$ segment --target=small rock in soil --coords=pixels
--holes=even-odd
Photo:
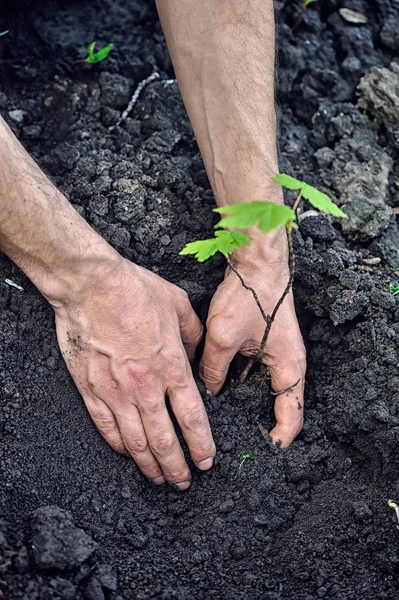
[[[61,570],[77,567],[83,563],[93,552],[97,544],[81,529],[75,526],[72,519],[72,515],[56,506],[50,506],[37,509],[33,515],[32,524],[32,544],[35,563],[40,570],[54,569]]]
[[[363,76],[359,83],[358,88],[360,95],[358,105],[362,108],[368,110],[378,118],[383,121],[388,128],[399,121],[399,63],[391,63],[390,68],[382,67],[384,68],[373,67]]]

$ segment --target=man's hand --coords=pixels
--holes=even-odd
[[[270,178],[278,172],[274,94],[275,32],[273,0],[232,0],[221,2],[210,0],[157,0],[158,10],[180,88],[218,206],[261,200],[283,201],[281,190],[271,184]],[[230,361],[238,351],[247,356],[257,353],[265,326],[251,293],[244,289],[234,273],[227,272],[225,280],[217,291],[210,308],[205,350],[201,365],[202,378],[214,394],[222,387]],[[285,299],[273,324],[263,360],[269,366],[274,390],[278,392],[302,379],[291,393],[277,396],[275,409],[277,424],[271,433],[274,440],[281,440],[283,445],[289,445],[301,428],[305,366],[305,354],[291,295]],[[252,231],[248,234],[255,239],[249,248],[232,256],[247,283],[256,290],[267,313],[271,313],[288,280],[286,242],[283,231],[265,238]]]
[[[130,454],[144,474],[156,484],[163,484],[165,480],[183,490],[189,488],[191,476],[165,403],[165,396],[169,397],[171,407],[181,428],[194,462],[199,469],[206,470],[212,467],[215,450],[204,405],[192,376],[189,359],[194,357],[195,349],[202,336],[202,326],[192,308],[185,292],[150,272],[121,258],[120,265],[95,285],[92,279],[88,288],[71,302],[56,307],[56,322],[59,344],[69,370],[99,431],[116,451]]]
[[[208,389],[214,394],[218,393],[224,382],[231,361],[238,352],[245,356],[254,356],[258,351],[265,328],[265,323],[251,293],[243,287],[236,275],[228,268],[223,281],[214,296],[208,313],[206,343],[200,366],[200,375]],[[281,441],[283,447],[288,446],[300,431],[303,423],[303,395],[306,366],[305,351],[295,312],[292,293],[290,293],[281,306],[272,325],[262,361],[269,369],[273,391],[282,391],[300,380],[292,391],[277,396],[275,406],[276,426],[270,433],[274,442]],[[260,253],[254,246],[250,256],[246,255],[247,249],[242,249],[240,254],[233,257],[234,265],[243,277],[246,283],[254,288],[266,313],[271,313],[287,283],[289,275],[287,267],[286,252],[270,248],[270,258],[267,257],[267,244]],[[270,262],[272,256],[281,256],[281,263]]]
[[[192,308],[184,291],[124,259],[85,222],[39,169],[0,118],[0,247],[21,267],[55,309],[58,339],[67,365],[97,427],[114,449],[131,454],[144,474],[156,484],[168,481],[183,490],[190,486],[190,473],[166,407],[166,394],[189,447],[193,461],[202,471],[212,467],[215,450],[204,406],[192,376],[189,362],[202,335],[202,327]]]

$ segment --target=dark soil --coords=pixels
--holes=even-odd
[[[257,425],[271,426],[273,401],[262,373],[254,374],[232,399],[226,394],[206,402],[218,450],[217,464],[210,474],[195,473],[191,490],[181,495],[169,487],[152,488],[130,460],[115,454],[97,433],[70,378],[57,347],[52,311],[28,279],[3,256],[0,266],[0,597],[11,599],[225,599],[248,598],[306,600],[321,598],[374,600],[399,598],[399,535],[388,499],[399,501],[398,461],[399,425],[399,303],[388,291],[390,282],[397,282],[399,265],[399,234],[392,207],[399,206],[398,128],[386,129],[378,115],[357,107],[356,85],[369,68],[388,66],[399,51],[397,0],[323,0],[311,5],[295,36],[290,33],[301,3],[279,0],[279,83],[281,168],[326,190],[352,217],[345,226],[304,210],[295,242],[297,253],[296,302],[309,360],[305,403],[307,423],[297,441],[287,450],[274,449],[262,436]],[[176,84],[153,83],[146,89],[126,124],[109,132],[138,83],[157,68],[164,80],[174,76],[154,7],[146,2],[116,0],[3,2],[0,8],[0,29],[11,32],[0,39],[0,110],[19,138],[81,213],[123,255],[185,287],[203,318],[211,295],[223,275],[223,261],[216,259],[201,267],[177,254],[185,242],[211,233],[213,198]],[[108,60],[95,66],[72,65],[91,41],[116,44]],[[347,24],[337,11],[343,5],[368,15],[367,25]],[[23,293],[3,282],[8,277],[24,288]],[[251,457],[238,469],[243,452]]]

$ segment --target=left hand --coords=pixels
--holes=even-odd
[[[211,302],[207,322],[206,342],[200,366],[200,375],[208,390],[214,395],[219,392],[225,380],[229,366],[237,352],[249,357],[257,354],[265,328],[265,323],[251,293],[243,287],[235,273],[227,268],[224,280],[219,286]],[[303,427],[303,407],[304,379],[306,371],[306,353],[295,312],[292,290],[280,308],[272,325],[262,361],[269,369],[273,391],[277,392],[287,388],[299,380],[298,384],[289,392],[276,396],[275,405],[276,425],[270,433],[274,443],[281,441],[281,447],[289,446]],[[266,313],[271,314],[287,283],[289,275],[288,270],[285,231],[277,231],[272,241],[251,244],[250,248],[243,248],[236,251],[232,258],[233,263],[242,276],[246,284],[254,288]]]

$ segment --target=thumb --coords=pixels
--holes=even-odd
[[[181,338],[185,348],[190,363],[194,361],[196,349],[202,338],[203,334],[203,327],[198,317],[192,307],[188,297],[185,297],[184,300],[177,308]]]
[[[233,345],[224,341],[216,336],[214,329],[209,329],[206,335],[204,351],[200,363],[199,374],[207,389],[215,396],[223,386],[229,366],[234,357],[239,350]]]
[[[303,423],[304,389],[304,380],[306,368],[299,360],[296,364],[282,365],[277,367],[269,368],[275,401],[274,411],[276,420],[276,426],[268,433],[275,443],[281,442],[281,447],[285,447],[289,446],[302,429]]]

